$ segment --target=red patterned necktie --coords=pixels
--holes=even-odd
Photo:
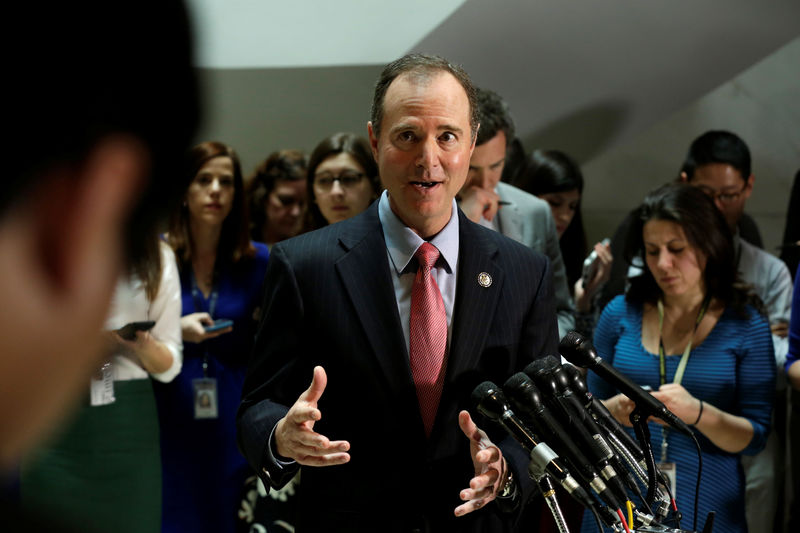
[[[412,289],[410,320],[409,324],[410,336],[410,366],[416,389],[421,413],[427,437],[430,435],[441,395],[444,377],[447,340],[447,318],[443,300],[438,286],[431,274],[431,269],[440,255],[438,249],[426,241],[418,249],[415,254],[419,265]]]

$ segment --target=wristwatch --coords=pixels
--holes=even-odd
[[[516,491],[516,486],[514,480],[513,475],[510,469],[507,469],[507,473],[506,477],[505,482],[501,488],[497,495],[498,498],[509,498],[513,497]]]

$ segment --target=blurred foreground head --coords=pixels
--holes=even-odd
[[[179,175],[182,159],[196,128],[199,104],[192,62],[189,25],[183,3],[175,0],[146,0],[107,2],[89,0],[77,3],[14,3],[6,9],[5,20],[15,31],[2,34],[4,49],[9,51],[5,69],[7,90],[4,188],[0,197],[0,292],[6,302],[0,309],[0,470],[11,463],[42,433],[59,422],[74,400],[88,389],[88,377],[102,360],[103,350],[100,333],[115,283],[124,265],[132,265],[144,255],[165,215],[181,195]]]

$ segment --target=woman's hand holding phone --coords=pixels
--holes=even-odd
[[[576,309],[580,312],[587,312],[591,310],[592,304],[592,299],[594,295],[610,277],[613,258],[610,249],[609,239],[604,239],[602,242],[596,243],[591,253],[584,264],[584,276],[575,283],[574,290],[574,296],[576,305]]]
[[[192,313],[181,317],[181,322],[182,336],[184,341],[198,343],[203,341],[233,331],[232,322],[229,324],[224,324],[222,328],[215,327],[215,322],[208,313],[204,312]],[[222,322],[223,318],[218,321]]]

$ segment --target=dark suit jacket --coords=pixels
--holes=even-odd
[[[452,511],[460,502],[458,495],[474,474],[467,439],[457,425],[458,410],[470,408],[470,392],[482,380],[492,380],[500,384],[535,358],[556,352],[557,327],[547,259],[529,248],[471,222],[460,212],[460,251],[452,337],[443,392],[431,437],[426,440],[409,364],[376,203],[361,215],[274,246],[266,278],[262,321],[247,376],[238,421],[239,446],[253,467],[260,472],[268,459],[267,442],[273,427],[310,383],[314,364],[325,367],[329,383],[318,405],[323,416],[314,429],[334,440],[349,440],[352,460],[346,465],[321,468],[302,467],[297,531],[506,531],[509,517],[492,506],[457,520]],[[514,465],[516,478],[525,482],[527,462],[517,443],[503,442],[500,447]],[[493,281],[487,289],[476,281],[480,272],[490,273]],[[497,443],[503,433],[494,433]],[[282,483],[273,476],[273,486]]]

